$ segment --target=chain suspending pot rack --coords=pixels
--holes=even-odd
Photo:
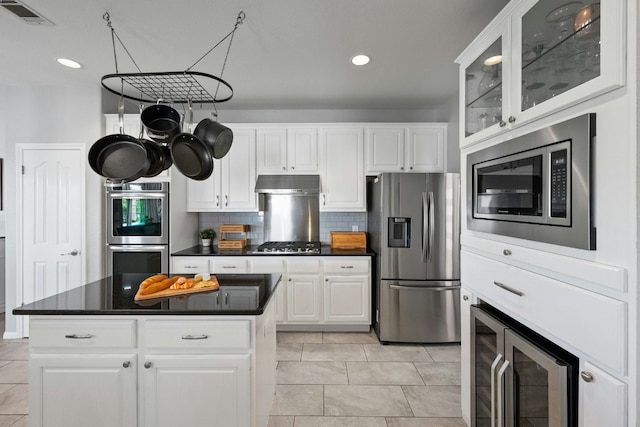
[[[102,76],[101,83],[106,90],[124,98],[143,103],[160,103],[158,102],[185,104],[215,104],[230,100],[233,95],[233,89],[229,83],[222,79],[235,31],[243,22],[246,16],[244,12],[240,10],[233,29],[216,44],[203,55],[192,65],[183,71],[153,72],[142,72],[130,53],[113,28],[108,11],[104,13],[103,18],[111,32],[114,58],[116,73]],[[219,77],[211,74],[191,70],[226,39],[230,39]],[[116,40],[118,41],[137,69],[138,73],[119,73],[116,49]]]

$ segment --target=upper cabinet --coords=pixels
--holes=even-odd
[[[365,149],[366,165],[365,170],[366,174],[376,174],[384,172],[443,172],[445,168],[445,158],[446,124],[435,123],[430,124],[403,126],[384,125],[366,127],[365,132]]]
[[[202,212],[209,211],[257,211],[257,197],[255,193],[256,169],[256,140],[254,128],[242,128],[229,125],[234,135],[233,142],[230,150],[222,159],[214,160],[214,171],[210,177],[202,181],[188,180],[187,184],[188,206],[188,211]]]
[[[258,127],[257,132],[257,174],[318,174],[318,157],[317,128],[311,127]]]
[[[455,61],[460,64],[461,146],[468,145],[579,103],[625,84],[625,33],[624,0],[602,0],[598,3],[576,1],[560,2],[553,0],[513,0],[503,10]]]
[[[320,129],[321,141],[321,190],[320,211],[366,211],[365,198],[364,147],[363,135],[364,131],[362,127],[324,127]]]

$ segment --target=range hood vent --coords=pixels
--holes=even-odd
[[[255,193],[281,194],[320,194],[320,177],[317,175],[259,175],[256,184]]]
[[[28,24],[35,25],[54,25],[53,23],[23,3],[15,0],[0,0],[0,6],[9,12],[16,16],[24,22]]]

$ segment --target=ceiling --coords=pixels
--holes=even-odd
[[[99,85],[102,76],[116,72],[111,34],[103,15],[107,10],[117,35],[143,72],[183,71],[188,68],[232,30],[239,12],[243,10],[247,17],[235,33],[223,78],[234,88],[233,98],[223,105],[231,109],[411,109],[434,108],[457,92],[458,70],[453,61],[505,4],[507,0],[138,0],[24,0],[24,4],[51,21],[55,25],[30,25],[4,10],[0,10],[0,48],[4,62],[0,70],[0,83],[8,85],[64,85],[80,82]],[[228,44],[226,40],[192,69],[219,76]],[[138,72],[120,43],[115,42],[119,73]],[[55,62],[56,57],[73,58],[84,66],[79,70],[66,69]],[[354,67],[349,59],[357,53],[367,53],[372,61],[364,67]]]

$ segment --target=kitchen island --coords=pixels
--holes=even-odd
[[[106,278],[17,308],[12,312],[17,315],[30,315],[29,409],[31,426],[137,426],[158,427],[182,425],[191,426],[266,427],[275,390],[276,341],[273,296],[280,280],[280,274],[253,274],[217,275],[220,290],[137,302],[133,299],[145,274],[127,274]]]

